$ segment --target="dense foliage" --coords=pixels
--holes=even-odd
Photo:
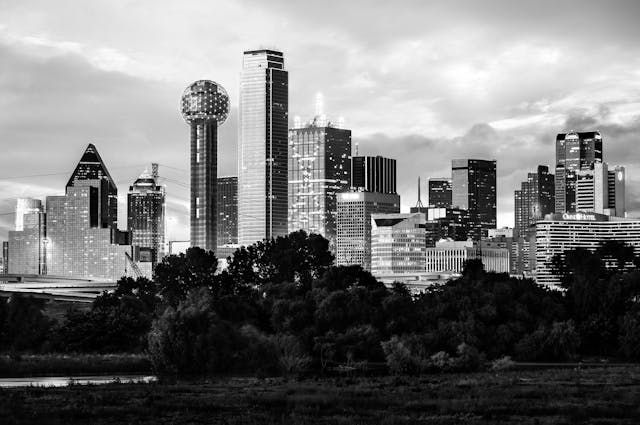
[[[326,239],[300,231],[238,250],[221,272],[215,255],[195,247],[180,255],[167,257],[156,267],[154,280],[123,278],[114,292],[99,295],[88,312],[69,311],[60,323],[54,323],[43,314],[44,303],[16,296],[0,304],[0,342],[2,351],[147,352],[160,373],[183,374],[252,373],[270,374],[386,367],[393,373],[418,373],[443,370],[460,371],[476,369],[489,362],[509,364],[508,358],[524,361],[553,361],[576,360],[589,356],[640,359],[640,270],[632,249],[620,243],[607,243],[595,252],[573,251],[554,259],[555,270],[561,278],[564,291],[550,290],[532,281],[484,271],[480,261],[469,260],[461,277],[413,296],[401,283],[388,288],[359,266],[335,266]]]

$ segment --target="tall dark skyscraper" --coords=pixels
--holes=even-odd
[[[98,191],[99,203],[100,207],[96,219],[99,227],[117,229],[117,188],[114,181],[110,175],[96,148],[93,144],[89,144],[86,149],[70,178],[66,186],[67,189],[71,187],[95,187]]]
[[[351,163],[351,186],[356,190],[361,190],[369,192],[386,193],[396,194],[396,160],[379,156],[353,156]]]
[[[165,231],[165,188],[157,184],[157,174],[144,171],[129,188],[128,199],[128,228],[132,235],[132,246],[149,250],[152,265],[158,264],[164,253]]]
[[[191,162],[190,236],[191,246],[215,251],[217,244],[217,202],[217,128],[227,120],[229,109],[229,96],[223,87],[213,81],[205,80],[199,80],[187,87],[182,96],[181,108],[184,119],[190,126]]]
[[[223,245],[238,244],[238,199],[237,195],[238,187],[238,177],[219,177],[217,180],[217,197],[218,219],[217,229],[218,233],[217,242],[219,246]]]
[[[535,173],[528,173],[527,180],[521,183],[521,188],[514,193],[515,209],[515,216],[514,237],[526,237],[529,228],[538,220],[544,218],[545,214],[550,214],[554,212],[555,204],[555,194],[554,175],[549,173],[549,169],[547,166],[539,165]]]
[[[283,53],[273,50],[244,51],[240,87],[238,162],[238,234],[239,244],[247,246],[259,241],[287,234],[288,230],[288,73],[284,67]]]
[[[473,238],[477,240],[486,235],[488,230],[496,228],[497,217],[496,202],[496,191],[497,187],[496,180],[496,160],[462,159],[453,159],[452,164],[452,203],[454,208],[461,208],[469,211],[469,221]]]
[[[603,162],[603,151],[602,138],[599,132],[571,132],[558,134],[556,140],[556,162],[555,185],[555,213],[572,212],[576,210],[576,195],[577,173],[582,170],[588,170],[592,169],[594,164]]]
[[[452,187],[451,189],[452,182],[451,178],[430,178],[428,184],[428,206],[435,208],[450,208],[452,204]]]
[[[337,205],[336,194],[350,187],[351,130],[334,127],[331,123],[319,122],[319,116],[309,124],[290,130],[289,143],[289,231],[304,230],[309,233],[320,234],[330,241],[330,249],[335,250]]]

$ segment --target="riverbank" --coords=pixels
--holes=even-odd
[[[44,354],[40,355],[0,355],[0,378],[13,378],[41,376],[94,375],[117,374],[135,374],[148,375],[152,373],[151,363],[145,355],[139,354],[55,354]]]
[[[28,388],[0,389],[0,418],[6,418],[2,424],[105,424],[128,423],[146,424],[169,423],[281,424],[287,423],[322,424],[348,423],[417,424],[635,424],[640,423],[640,366],[608,366],[599,368],[525,371],[439,375],[416,377],[346,378],[297,380],[291,379],[224,378],[198,382],[135,384],[111,384],[95,386],[74,385],[63,388]]]

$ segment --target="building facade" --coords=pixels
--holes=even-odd
[[[14,231],[23,231],[24,215],[33,212],[43,212],[42,202],[41,200],[32,198],[18,198],[16,202],[15,217],[15,224]]]
[[[436,242],[442,239],[450,239],[454,241],[465,241],[472,236],[469,218],[469,211],[457,208],[436,208],[428,207],[426,213],[427,221],[425,225],[426,229],[426,239],[428,247],[434,247]]]
[[[337,193],[337,227],[336,250],[336,265],[346,265],[359,264],[366,270],[371,271],[371,215],[378,213],[400,213],[400,196],[394,193],[358,192],[354,191]]]
[[[451,208],[452,204],[452,178],[430,178],[428,182],[428,203],[429,207],[438,208]]]
[[[351,185],[354,190],[382,193],[387,193],[396,194],[396,160],[380,156],[353,156],[351,163]]]
[[[497,186],[496,179],[496,160],[462,159],[453,159],[452,164],[452,201],[453,207],[469,211],[469,218],[472,236],[474,240],[480,240],[482,236],[486,236],[488,229],[496,228],[497,215],[496,206],[496,190]]]
[[[36,275],[47,274],[46,261],[46,226],[45,215],[40,205],[40,209],[36,209],[24,214],[20,224],[23,230],[10,231],[8,245],[7,249],[12,253],[7,264],[8,266],[7,272],[13,274],[27,274]]]
[[[96,226],[103,228],[117,229],[117,188],[115,183],[104,164],[96,148],[93,144],[89,144],[86,149],[70,178],[66,186],[67,191],[71,187],[93,187],[97,190],[98,197],[96,201],[99,206],[96,218],[97,222]]]
[[[636,255],[640,255],[640,219],[624,219],[600,214],[579,212],[575,213],[551,214],[543,220],[536,223],[535,251],[536,263],[536,279],[539,284],[550,286],[558,286],[561,279],[553,273],[552,260],[556,254],[563,256],[566,251],[582,248],[594,251],[605,241],[618,241],[623,242],[633,247]]]
[[[332,127],[330,123],[318,124],[315,119],[308,125],[290,130],[289,138],[289,232],[300,230],[321,235],[329,240],[331,250],[335,252],[337,204],[336,193],[350,189],[351,130]]]
[[[600,214],[622,217],[626,215],[625,188],[625,172],[624,167],[617,166],[610,171],[606,162],[599,162],[594,164],[592,168],[587,170],[579,170],[576,174],[576,211],[583,212],[594,212]]]
[[[129,188],[127,200],[128,228],[131,233],[131,243],[139,250],[148,251],[152,266],[158,263],[164,255],[165,237],[165,206],[166,200],[165,187],[158,185],[156,173],[143,172]]]
[[[438,241],[435,246],[426,248],[426,273],[459,274],[464,270],[464,265],[467,260],[480,258],[486,271],[500,273],[509,273],[510,269],[510,254],[509,249],[501,247],[495,247],[487,245],[483,247],[479,247],[478,243],[471,240],[466,241]]]
[[[228,177],[219,177],[217,180],[217,202],[218,222],[217,227],[218,235],[217,239],[218,247],[226,245],[238,245],[238,178],[233,175]]]
[[[592,169],[595,163],[601,163],[603,160],[603,141],[600,133],[596,131],[590,132],[577,132],[561,133],[556,136],[556,161],[555,184],[555,213],[576,212],[576,193],[577,175],[578,171]]]
[[[238,236],[239,244],[247,246],[259,241],[287,234],[288,226],[288,73],[285,69],[283,53],[272,50],[244,51],[240,87],[238,162]]]
[[[425,233],[425,215],[421,213],[407,214],[372,214],[371,219],[372,234],[371,239],[371,271],[374,276],[383,276],[421,273],[425,271],[425,252],[426,248]]]
[[[181,101],[181,110],[183,117],[190,127],[190,234],[191,246],[198,247],[211,251],[215,251],[217,244],[217,144],[217,132],[218,126],[223,124],[228,117],[229,109],[229,96],[222,86],[213,81],[207,80],[199,80],[187,87],[183,93]]]
[[[546,215],[554,212],[555,204],[555,194],[554,175],[549,173],[549,169],[547,166],[539,165],[535,173],[528,173],[527,180],[522,182],[520,189],[514,192],[515,218],[514,237],[524,237],[537,220],[541,219]]]

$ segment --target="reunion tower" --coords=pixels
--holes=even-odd
[[[217,127],[226,121],[229,111],[229,97],[224,88],[215,82],[208,80],[199,80],[187,87],[182,95],[181,106],[181,111],[185,120],[190,126],[191,160],[190,177],[191,192],[190,207],[190,242],[192,247],[198,247],[208,250],[215,251],[217,246],[217,207],[216,203],[217,181]]]

